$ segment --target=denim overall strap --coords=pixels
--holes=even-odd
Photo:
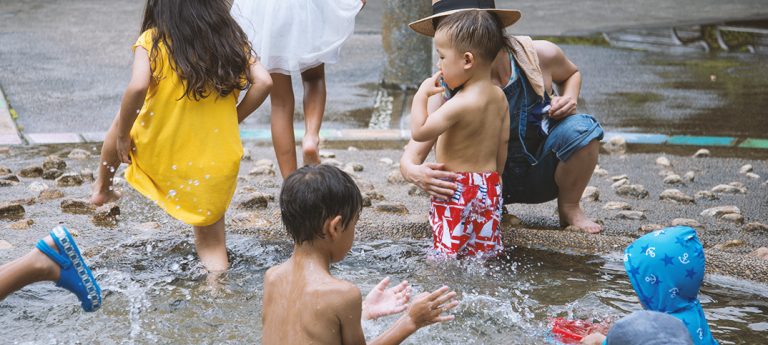
[[[538,162],[536,158],[529,152],[525,142],[528,119],[528,109],[529,105],[528,94],[530,92],[526,75],[521,71],[513,56],[510,55],[510,63],[512,64],[514,72],[517,77],[515,82],[509,86],[513,89],[517,86],[522,92],[522,98],[520,101],[520,110],[518,120],[518,138],[522,149],[522,153],[531,165],[536,165]],[[508,97],[510,102],[509,106],[512,110],[514,105],[513,103],[512,105],[514,97]]]

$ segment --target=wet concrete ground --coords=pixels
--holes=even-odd
[[[768,224],[768,183],[768,166],[765,161],[727,158],[695,158],[667,155],[673,167],[665,169],[654,163],[659,154],[631,154],[624,156],[600,155],[600,167],[608,171],[606,176],[594,175],[590,184],[599,190],[599,201],[583,201],[587,215],[605,222],[604,236],[591,236],[559,230],[555,202],[533,205],[511,205],[507,209],[523,221],[507,232],[509,243],[560,250],[599,253],[619,252],[630,240],[648,231],[639,228],[652,224],[669,227],[675,218],[688,218],[700,223],[699,232],[706,248],[714,255],[727,256],[714,271],[767,283],[768,262],[745,256],[759,247],[768,247],[768,227],[755,230],[745,225],[754,222]],[[158,231],[188,234],[188,227],[170,217],[127,185],[123,185],[126,197],[118,203],[122,213],[116,227],[97,226],[91,220],[91,216],[64,214],[60,206],[63,199],[43,200],[30,187],[32,183],[42,182],[55,189],[55,183],[37,178],[22,178],[18,185],[0,188],[0,203],[21,200],[26,210],[25,219],[32,219],[34,223],[28,230],[11,229],[15,219],[0,219],[0,240],[8,241],[14,248],[0,251],[0,262],[5,262],[27,251],[36,240],[57,224],[65,223],[78,230],[84,247],[100,252],[122,237],[149,231]],[[365,208],[358,224],[358,240],[414,238],[428,240],[431,235],[427,224],[428,198],[418,194],[410,195],[411,186],[398,181],[400,176],[396,166],[401,150],[367,150],[351,151],[342,148],[329,151],[336,153],[335,164],[360,163],[364,170],[355,173],[359,179],[361,188],[371,199],[372,206]],[[244,235],[251,235],[263,239],[286,239],[279,218],[279,207],[271,200],[266,208],[244,209],[241,205],[261,192],[278,197],[281,180],[275,176],[249,174],[261,159],[275,160],[271,148],[249,146],[252,159],[242,162],[237,193],[227,215],[228,232]],[[66,171],[79,172],[83,169],[96,169],[98,162],[95,156],[86,160],[66,159],[73,146],[38,146],[30,148],[13,148],[10,153],[2,155],[2,164],[17,174],[24,166],[41,165],[47,155],[56,154],[64,158],[68,165]],[[658,200],[663,190],[674,188],[693,198],[696,192],[710,190],[717,185],[739,182],[744,193],[716,195],[716,200],[697,199],[691,205]],[[650,195],[641,199],[619,196],[612,186],[611,176],[627,174],[630,184],[642,184]],[[737,206],[743,218],[743,224],[701,215],[702,211],[717,206]],[[663,169],[682,175],[691,170],[695,175],[695,181],[667,186],[659,174]],[[639,220],[621,219],[619,210],[605,210],[605,206],[611,201],[627,203],[631,210],[642,212]],[[87,198],[90,188],[88,182],[78,187],[59,188],[67,198]],[[740,167],[749,163],[761,179],[752,179],[739,172]],[[81,146],[96,155],[97,146]],[[746,273],[740,261],[750,265],[750,271]],[[393,213],[383,209],[398,209],[402,207],[406,210]]]
[[[107,129],[118,107],[120,97],[129,77],[130,47],[137,35],[143,2],[81,0],[68,2],[53,0],[38,1],[23,0],[0,3],[0,84],[19,115],[18,124],[28,133],[53,132],[99,132]],[[581,104],[582,110],[596,115],[608,128],[646,132],[740,135],[764,137],[768,124],[762,117],[767,89],[765,57],[736,54],[727,55],[651,53],[601,47],[564,45],[565,51],[581,69],[584,79]],[[511,32],[540,35],[598,31],[611,28],[664,25],[768,15],[760,0],[743,0],[727,3],[687,0],[681,3],[615,1],[608,4],[595,1],[562,4],[558,0],[513,2],[499,0],[498,7],[514,7],[524,11],[524,18]],[[325,128],[363,128],[368,125],[376,85],[379,80],[384,56],[380,39],[382,1],[370,1],[359,17],[356,33],[344,46],[341,62],[327,68],[328,99]],[[269,121],[269,106],[265,105],[244,123],[244,127],[266,127]],[[297,104],[297,121],[301,119],[301,105]],[[296,80],[297,99],[301,95],[300,86]]]

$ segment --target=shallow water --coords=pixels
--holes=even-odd
[[[258,343],[261,335],[261,303],[264,271],[290,256],[291,244],[284,242],[262,242],[252,236],[232,235],[229,239],[232,268],[222,281],[223,289],[212,292],[195,257],[192,239],[154,233],[136,237],[90,258],[104,292],[105,306],[95,314],[82,313],[73,295],[63,293],[49,284],[33,285],[11,296],[0,305],[0,324],[4,325],[5,340],[15,344],[66,343],[134,344],[161,343],[165,344]],[[456,321],[420,330],[407,344],[539,344],[548,342],[547,317],[558,316],[604,319],[616,319],[640,307],[624,274],[619,258],[568,255],[528,249],[510,249],[503,258],[483,263],[469,260],[444,262],[426,259],[427,243],[414,241],[381,241],[356,244],[345,260],[333,267],[334,274],[358,284],[366,294],[380,279],[388,275],[396,282],[405,278],[413,284],[415,293],[434,289],[445,283],[458,292],[461,303],[456,310]],[[722,344],[756,344],[765,342],[768,325],[767,291],[745,292],[735,284],[707,283],[700,296],[715,335]],[[369,338],[384,329],[393,321],[392,317],[363,323]]]

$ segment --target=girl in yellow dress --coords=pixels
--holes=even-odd
[[[130,82],[124,94],[119,112],[107,134],[102,148],[99,175],[94,185],[91,202],[98,205],[116,200],[121,196],[111,188],[114,173],[121,162],[129,164],[125,174],[126,180],[137,190],[174,217],[193,226],[197,252],[203,265],[211,272],[225,271],[228,267],[225,243],[224,215],[234,193],[243,149],[240,141],[238,124],[260,106],[269,93],[272,83],[270,76],[253,55],[247,37],[230,15],[228,0],[147,0],[141,34],[134,46],[134,60]],[[243,100],[238,104],[240,90],[247,90]]]

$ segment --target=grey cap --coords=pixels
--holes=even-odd
[[[643,310],[645,311],[637,311],[619,320],[610,330],[606,339],[606,344],[611,345],[693,345],[691,337],[687,329],[681,321],[673,316],[663,313]]]

